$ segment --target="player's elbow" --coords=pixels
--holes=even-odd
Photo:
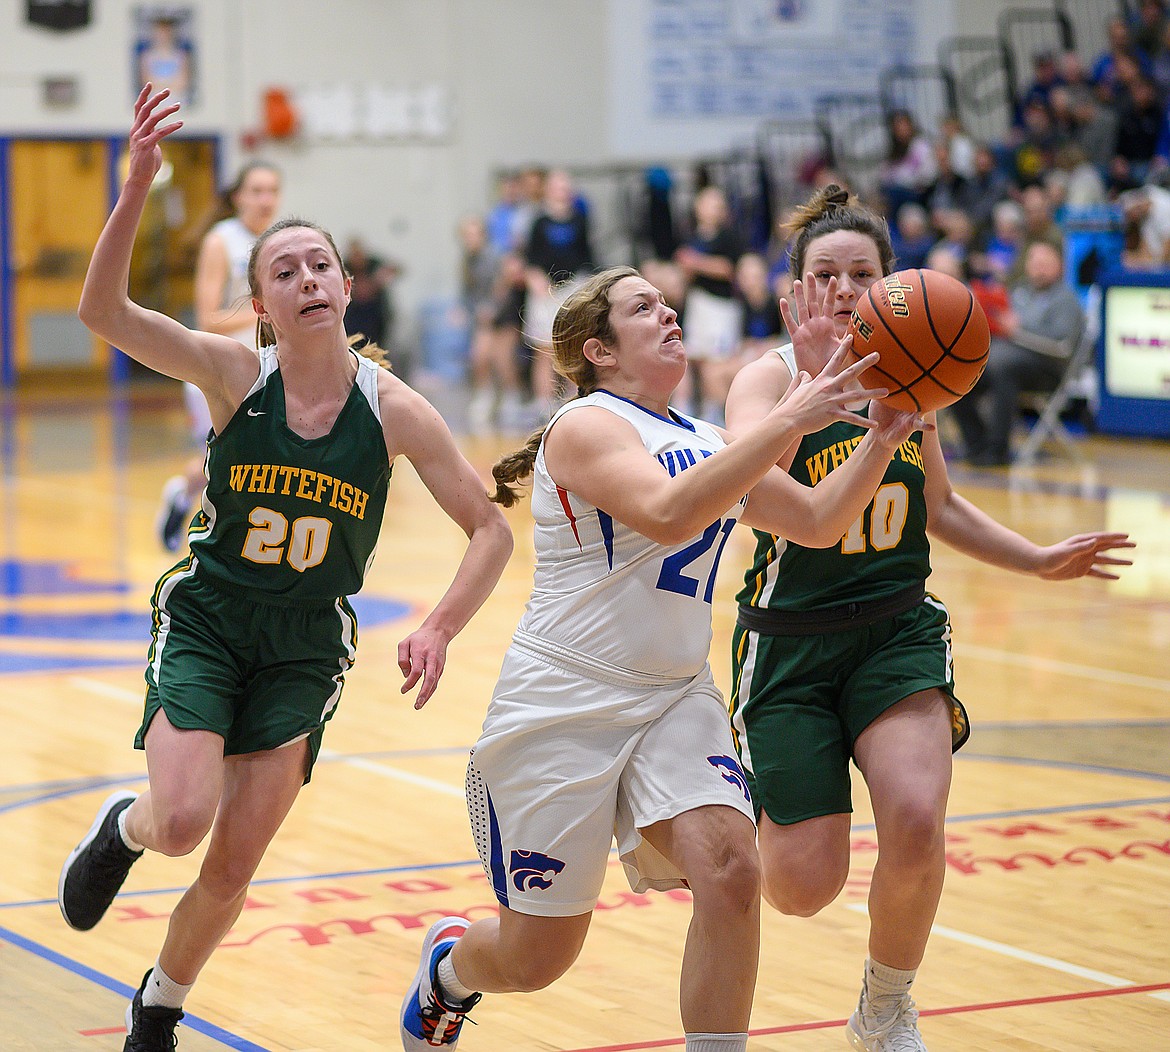
[[[116,313],[109,304],[102,301],[98,296],[86,295],[84,291],[79,302],[77,313],[79,320],[92,332],[99,336],[108,338],[108,334],[113,326],[113,319]]]
[[[704,524],[695,525],[694,516],[676,507],[665,506],[658,508],[648,508],[640,523],[636,527],[638,531],[655,543],[666,546],[674,546],[691,540],[705,528]]]

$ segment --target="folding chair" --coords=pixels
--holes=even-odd
[[[1076,399],[1090,399],[1094,390],[1094,377],[1092,371],[1093,356],[1099,330],[1099,312],[1091,303],[1086,312],[1086,322],[1077,346],[1070,357],[1059,382],[1052,392],[1022,392],[1019,397],[1020,407],[1037,412],[1037,419],[1015,455],[1015,463],[1027,466],[1035,463],[1043,447],[1051,440],[1058,444],[1076,460],[1085,458],[1079,444],[1064,425],[1061,417]]]

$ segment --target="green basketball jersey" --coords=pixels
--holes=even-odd
[[[306,440],[287,427],[284,390],[274,347],[260,349],[261,374],[227,426],[209,440],[205,470],[208,480],[201,507],[187,533],[197,570],[219,585],[265,600],[291,604],[323,602],[358,592],[374,553],[382,521],[391,470],[378,409],[378,365],[359,356],[357,377],[330,433]]]
[[[915,432],[895,453],[872,502],[836,545],[823,549],[811,549],[757,530],[755,555],[737,599],[740,605],[792,611],[829,608],[851,603],[878,600],[898,592],[930,576],[921,432]],[[843,463],[864,436],[865,430],[850,423],[838,422],[802,439],[789,472],[800,483],[813,486]]]

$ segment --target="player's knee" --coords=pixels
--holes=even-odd
[[[688,875],[688,881],[695,896],[696,909],[702,909],[708,900],[725,916],[734,916],[748,913],[757,908],[761,891],[761,875],[758,854],[749,839],[722,844],[721,850],[707,859],[701,873]]]
[[[563,946],[532,947],[532,952],[514,955],[508,963],[508,985],[514,992],[533,992],[546,988],[566,973],[576,958],[580,949]]]
[[[180,807],[160,812],[156,809],[153,816],[154,842],[151,846],[163,854],[173,857],[183,856],[193,851],[202,841],[210,829],[214,814],[210,817],[198,809]]]
[[[218,902],[228,903],[233,901],[247,891],[256,867],[248,862],[230,859],[222,864],[213,864],[206,859],[199,875],[199,884],[206,895]]]
[[[899,807],[894,821],[886,824],[881,840],[881,858],[887,863],[900,866],[912,867],[933,861],[942,850],[944,839],[944,812],[924,801],[908,801]]]
[[[768,905],[782,914],[807,918],[814,916],[835,900],[844,886],[844,878],[829,884],[789,883],[776,880],[765,880],[763,887],[763,896]]]
[[[788,916],[812,917],[835,900],[845,885],[849,869],[847,856],[843,859],[836,857],[823,857],[816,859],[802,859],[800,865],[795,868],[764,863],[762,890],[764,900],[774,909]]]
[[[156,850],[173,858],[193,852],[200,844],[211,827],[211,821],[197,813],[184,811],[175,811],[154,816],[154,842],[153,846]]]

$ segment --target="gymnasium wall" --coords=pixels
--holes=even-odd
[[[264,89],[285,88],[305,104],[306,131],[288,142],[261,142],[254,151],[276,161],[286,173],[285,209],[320,221],[342,239],[354,234],[407,265],[397,296],[404,316],[425,296],[453,291],[458,277],[454,225],[460,213],[489,203],[492,170],[529,161],[572,166],[681,160],[750,140],[754,117],[685,115],[656,123],[647,96],[655,62],[681,61],[685,53],[650,37],[651,15],[665,0],[178,0],[169,7],[191,9],[197,49],[197,99],[184,114],[190,132],[221,135],[223,177],[249,155],[240,135],[260,128]],[[169,5],[121,0],[94,0],[92,26],[63,34],[25,25],[23,0],[0,1],[0,135],[105,135],[125,133],[133,94],[131,54],[135,11]],[[913,33],[900,43],[889,41],[890,61],[934,62],[938,41],[948,32],[991,33],[1002,0],[808,0],[829,33],[853,34],[895,14]],[[72,105],[48,104],[42,96],[47,77],[75,77],[79,96]],[[731,16],[718,0],[672,0],[675,8]],[[773,10],[772,0],[725,0],[738,17]],[[394,109],[406,98],[425,101],[427,113],[418,127]],[[808,88],[807,75],[792,69],[792,98]],[[330,125],[351,130],[332,135]]]

